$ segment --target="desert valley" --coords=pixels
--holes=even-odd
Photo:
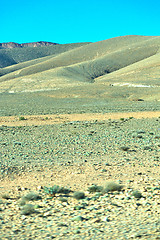
[[[48,42],[20,43],[0,43],[0,239],[63,239],[111,239],[142,239],[146,240],[160,239],[160,94],[160,36],[146,36],[130,35],[92,43],[90,42],[62,44]]]

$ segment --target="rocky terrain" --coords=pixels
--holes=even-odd
[[[0,128],[1,136],[1,195],[0,216],[1,220],[0,224],[2,232],[1,237],[3,239],[80,239],[159,239],[159,232],[160,228],[159,217],[160,177],[159,179],[160,125],[160,118],[146,118],[145,113],[142,119],[138,119],[131,117],[127,118],[111,119],[103,121],[98,120],[82,121],[69,121],[51,125],[41,125],[25,126],[25,120],[19,119],[16,126],[7,127],[7,123]],[[98,186],[104,186],[109,182],[116,183],[123,187],[118,188],[105,192],[90,192],[89,188],[94,184]],[[52,187],[56,185],[72,190],[69,194],[57,193],[55,197],[51,197],[44,192],[44,187]],[[74,198],[75,191],[79,191],[84,193],[85,197],[78,200]],[[47,117],[42,121],[48,121]],[[30,193],[30,197],[24,197]]]

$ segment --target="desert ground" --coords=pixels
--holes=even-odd
[[[17,117],[1,117],[1,175],[1,239],[68,239],[159,239],[159,205],[160,189],[159,168],[160,134],[160,112],[151,112],[114,113],[106,114],[82,114],[27,116],[22,120]],[[120,191],[100,192],[89,192],[89,188],[94,184],[98,186],[105,186],[109,181],[124,187]],[[51,197],[44,192],[44,187],[51,187],[55,185],[62,186],[73,191],[68,194],[57,193],[55,197]],[[73,198],[75,190],[85,193],[85,199],[78,199]],[[140,192],[142,197],[136,198],[133,194],[134,190]],[[31,194],[31,198],[24,199],[27,194]],[[23,213],[25,207],[30,209]]]
[[[150,240],[160,239],[160,120],[159,61],[160,37],[125,36],[95,43],[89,43],[65,45],[58,45],[38,48],[8,49],[0,49],[0,195],[0,239],[21,239],[25,240],[40,239],[84,239],[88,240],[99,239],[109,240],[138,239]]]

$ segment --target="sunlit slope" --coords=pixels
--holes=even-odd
[[[43,62],[49,59],[53,58],[53,55],[49,56],[48,56],[40,58],[35,59],[28,61],[27,61],[20,63],[9,66],[2,68],[0,68],[0,77],[2,76],[13,72],[27,67]]]
[[[127,36],[123,37],[120,37],[107,40],[99,42],[88,44],[79,48],[69,51],[66,52],[54,57],[47,61],[41,62],[41,64],[36,64],[30,68],[25,69],[19,73],[19,76],[22,76],[32,74],[43,71],[53,68],[58,67],[70,65],[75,63],[79,63],[85,61],[92,60],[116,51],[121,49],[126,48],[135,44],[139,44],[145,42],[149,40],[155,40],[155,38],[153,37],[132,36],[131,36]],[[1,71],[1,75],[3,74]],[[13,72],[13,67],[12,70]]]
[[[95,79],[95,81],[100,83],[105,82],[109,82],[116,85],[118,84],[121,85],[126,85],[126,86],[132,83],[136,85],[137,84],[141,85],[140,84],[148,86],[160,86],[160,52],[157,53],[157,54],[145,59],[113,72],[109,74],[106,74],[102,76]]]
[[[139,85],[141,80],[143,78],[148,70],[148,79],[150,79],[153,72],[155,78],[158,73],[159,69],[158,65],[159,61],[160,43],[160,37],[125,36],[89,44],[64,53],[59,54],[58,56],[42,58],[38,60],[33,60],[29,62],[25,62],[17,65],[2,69],[2,71],[6,71],[7,74],[0,77],[0,92],[17,91],[31,91],[52,89],[56,89],[61,87],[76,86],[83,84],[94,83],[109,83],[121,81],[138,81]],[[140,75],[143,75],[143,77],[135,79],[134,75],[136,71],[141,71]],[[147,69],[152,68],[151,72]]]
[[[99,76],[115,71],[121,68],[156,54],[159,48],[160,44],[160,38],[154,38],[150,37],[149,39],[145,37],[139,37],[139,43],[131,44],[134,37],[137,41],[137,36],[128,36],[126,37],[122,37],[95,43],[75,49],[59,55],[50,59],[45,59],[41,62],[22,69],[20,71],[9,74],[3,77],[1,77],[0,81],[3,81],[23,76],[35,74],[41,72],[59,67],[66,66],[70,66],[73,70],[74,72],[77,71],[77,74],[82,74],[82,79],[85,74],[92,79]],[[71,65],[78,63],[78,66],[71,66]],[[67,68],[67,71],[72,70]],[[119,45],[117,42],[119,38]],[[144,39],[144,41],[141,40]]]

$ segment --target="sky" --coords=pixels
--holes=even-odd
[[[15,42],[20,43],[42,41],[48,41],[62,44],[80,42],[94,42],[125,35],[131,35],[160,36],[160,0],[120,0],[122,1],[114,0],[67,0],[69,1],[61,0],[25,0],[27,1],[19,0],[3,0],[0,4],[0,43],[5,42]]]

